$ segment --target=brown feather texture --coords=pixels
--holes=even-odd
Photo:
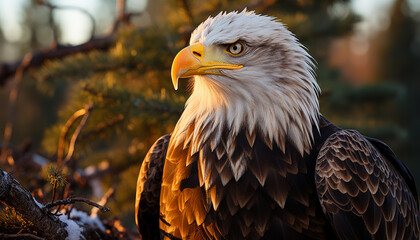
[[[210,141],[205,142],[199,153],[195,153],[191,157],[188,148],[184,149],[182,144],[172,148],[172,138],[170,143],[162,181],[161,211],[165,219],[171,226],[160,223],[163,230],[183,240],[194,234],[197,229],[203,229],[208,239],[260,239],[264,237],[269,229],[280,226],[273,226],[273,221],[289,231],[296,231],[297,236],[303,237],[316,236],[325,238],[324,228],[325,220],[321,211],[311,199],[316,199],[316,194],[313,176],[308,173],[306,161],[290,143],[286,144],[286,154],[275,143],[272,147],[267,146],[264,140],[257,131],[253,145],[247,139],[245,130],[240,130],[234,141],[234,150],[231,155],[226,147],[229,135],[222,135],[219,143],[212,152]],[[246,161],[247,168],[241,178],[235,179],[233,169],[229,166],[229,161]],[[189,224],[184,226],[185,218]],[[217,154],[219,147],[222,154]],[[308,155],[304,157],[309,160]]]
[[[336,132],[328,139],[320,151],[317,162],[315,172],[317,189],[322,208],[335,228],[338,235],[341,239],[419,239],[419,210],[415,195],[402,176],[391,163],[387,156],[382,154],[361,134],[353,130]]]
[[[165,161],[166,153],[170,137],[170,135],[165,135],[156,141],[147,154],[140,170],[140,171],[137,183],[137,187],[135,207],[135,220],[139,231],[144,239],[160,239],[159,220],[160,215],[159,210],[159,202],[163,170],[163,166]]]
[[[314,78],[310,56],[297,41],[293,34],[274,18],[245,11],[240,12],[222,13],[205,21],[192,33],[190,46],[181,51],[181,56],[192,55],[188,61],[176,65],[178,55],[174,61],[175,71],[191,72],[194,89],[172,134],[160,138],[152,147],[142,164],[137,185],[136,222],[143,239],[163,239],[232,240],[247,239],[251,240],[270,239],[419,239],[419,208],[414,180],[407,168],[400,162],[390,148],[378,140],[366,137],[353,130],[342,130],[325,119],[319,112],[318,99],[319,88]],[[238,41],[244,47],[243,54],[233,55],[226,52],[227,46]],[[192,62],[206,68],[200,69],[189,66]],[[215,69],[221,66],[241,66],[233,68]],[[192,47],[201,53],[194,55]]]

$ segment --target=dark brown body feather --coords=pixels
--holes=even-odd
[[[170,135],[165,135],[157,140],[151,148],[144,160],[138,177],[135,210],[135,218],[139,231],[144,239],[154,240],[160,239],[159,220],[160,216],[159,209],[159,202],[161,187],[163,169],[168,145],[170,139]]]
[[[415,190],[409,187],[406,181],[413,185],[411,177],[405,168],[394,167],[396,160],[385,160],[392,155],[380,144],[381,153],[362,136],[351,131],[341,130],[321,117],[319,131],[314,127],[315,136],[313,149],[302,157],[292,145],[287,143],[284,153],[278,146],[267,144],[266,140],[256,132],[254,138],[242,130],[234,140],[234,150],[227,149],[229,132],[222,136],[218,144],[214,145],[211,141],[205,142],[199,152],[192,154],[189,146],[170,144],[167,136],[157,142],[167,146],[155,145],[144,161],[139,177],[136,209],[139,230],[144,239],[151,239],[150,235],[163,239],[325,239],[367,239],[384,236],[404,236],[413,239],[418,238],[419,228],[419,216]],[[244,175],[236,181],[228,161],[246,161],[247,165]],[[162,179],[158,173],[155,180],[148,180],[151,176],[150,166],[154,160],[160,165],[165,161]],[[159,219],[160,236],[156,223]]]
[[[316,183],[321,204],[340,239],[419,239],[419,211],[415,187],[412,183],[412,177],[405,168],[397,170],[401,165],[391,163],[396,161],[392,152],[378,152],[373,143],[381,148],[388,147],[377,141],[370,142],[366,138],[356,131],[349,130],[338,132],[332,135],[324,145],[319,154],[315,171]],[[412,190],[408,185],[412,185]]]

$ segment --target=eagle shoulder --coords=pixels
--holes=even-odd
[[[171,135],[168,134],[161,137],[153,144],[142,163],[138,177],[136,192],[135,215],[136,224],[137,224],[139,232],[144,239],[160,239],[159,220],[160,216],[159,205],[163,169],[169,142]]]
[[[335,231],[341,239],[419,239],[419,210],[416,193],[412,187],[414,183],[410,181],[411,175],[401,162],[393,155],[392,150],[383,143],[369,139],[354,130],[341,130],[331,135],[326,141],[320,150],[315,167],[315,182],[320,203],[323,210]]]

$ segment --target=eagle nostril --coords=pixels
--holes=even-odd
[[[193,55],[198,56],[196,57],[200,57],[203,56],[199,53],[195,51],[193,51]]]

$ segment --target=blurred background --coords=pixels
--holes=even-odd
[[[241,10],[246,7],[259,13],[278,17],[300,40],[314,58],[317,66],[316,75],[323,92],[320,98],[322,114],[338,126],[356,129],[365,135],[381,139],[389,145],[409,168],[420,185],[420,0],[295,0],[206,0],[136,0],[37,0],[0,0],[0,143],[1,149],[0,168],[13,173],[14,177],[43,203],[50,201],[56,187],[58,199],[73,195],[99,201],[109,189],[116,191],[108,202],[111,212],[99,215],[103,219],[118,219],[124,228],[135,231],[134,212],[135,187],[140,164],[148,149],[158,137],[171,131],[182,111],[188,92],[185,84],[175,93],[170,78],[171,62],[176,53],[188,43],[190,33],[199,23],[223,10]],[[60,187],[53,186],[48,179],[54,169],[65,177],[67,183]]]

